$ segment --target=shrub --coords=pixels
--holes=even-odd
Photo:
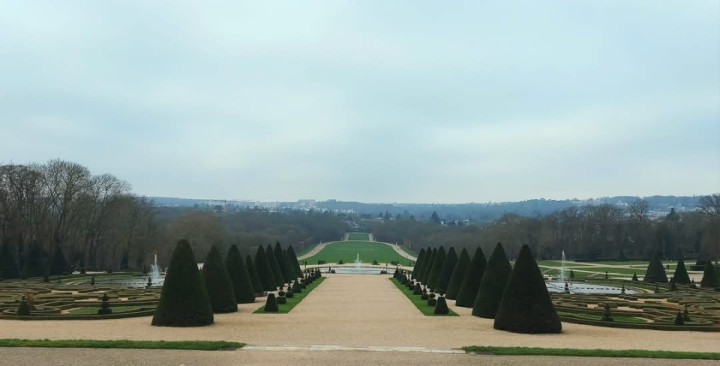
[[[280,243],[277,240],[274,250],[275,257],[279,267],[281,273],[284,280],[283,282],[286,283],[293,279],[295,274],[291,270],[288,261]]]
[[[632,277],[632,281],[638,281],[638,278],[635,272]]]
[[[668,283],[668,279],[665,271],[665,267],[663,266],[659,256],[660,255],[654,254],[651,258],[646,271],[643,281],[646,282],[657,283],[655,282],[664,283]]]
[[[267,259],[273,272],[276,287],[282,286],[286,281],[278,263],[272,245],[268,244],[266,248],[266,253]]]
[[[509,279],[496,315],[494,325],[495,329],[521,333],[560,333],[562,328],[558,315],[552,303],[542,275],[527,245],[523,245],[519,253],[514,267]]]
[[[324,260],[318,260],[317,264],[320,265],[326,264],[326,261]]]
[[[719,286],[718,281],[717,274],[716,274],[714,266],[711,261],[707,261],[704,267],[704,271],[700,286],[704,288],[715,288]]]
[[[434,314],[439,315],[444,315],[449,313],[449,310],[446,301],[445,297],[440,296],[442,297],[439,297],[435,306],[434,313]]]
[[[286,304],[287,300],[286,301],[286,297],[282,296],[278,296],[276,300],[277,304]]]
[[[290,244],[287,249],[287,256],[290,261],[290,266],[294,268],[294,277],[295,279],[302,276],[302,271],[299,262],[298,262],[296,253],[293,248]]]
[[[260,294],[264,292],[263,284],[262,283],[256,270],[251,256],[249,254],[245,260],[246,267],[253,289],[253,294]]]
[[[436,255],[429,274],[427,284],[430,288],[435,289],[437,288],[437,284],[440,277],[445,260],[446,256],[446,252],[443,246],[440,246]]]
[[[460,289],[457,295],[456,306],[465,307],[469,308],[473,306],[486,266],[486,259],[481,247],[478,247],[475,252],[471,261],[467,272],[461,284]]]
[[[339,266],[340,265],[344,264],[343,258],[342,260],[341,258],[338,262]]]
[[[377,260],[373,260],[372,263],[374,265],[378,265],[378,261]]]
[[[450,279],[457,263],[458,259],[455,249],[451,246],[447,254],[439,275],[436,286],[439,291],[446,292]]]
[[[413,291],[413,295],[420,295],[422,294],[422,290],[420,284],[416,282]]]
[[[678,312],[675,319],[674,324],[677,325],[684,325],[685,323],[684,318],[682,312]]]
[[[104,293],[102,298],[101,301],[102,301],[100,310],[99,308],[97,314],[101,315],[110,314],[112,313],[112,309],[110,308],[109,299],[107,295],[107,293]]]
[[[244,264],[245,261],[243,260],[238,248],[236,245],[232,245],[228,252],[224,267],[231,282],[234,303],[253,303],[255,300],[255,291],[248,271]]]
[[[459,292],[464,278],[469,268],[470,263],[470,259],[469,254],[465,248],[463,248],[458,258],[457,263],[450,278],[447,288],[447,292],[446,297],[452,300],[456,299]]]
[[[423,261],[425,258],[426,253],[425,248],[421,249],[417,257],[417,259],[413,268],[412,275],[412,277],[417,279],[420,275],[419,273],[422,266]],[[374,265],[376,261],[374,259],[373,263]]]
[[[27,302],[25,296],[22,296],[21,300],[16,311],[16,314],[22,316],[28,316],[31,314],[30,307]]]
[[[267,297],[265,306],[264,307],[264,311],[267,312],[278,312],[278,306],[276,298],[274,294],[270,293]]]
[[[418,276],[421,282],[427,285],[427,282],[429,275],[430,270],[434,261],[434,259],[437,254],[437,248],[433,248],[432,250],[428,248],[425,257],[427,258],[423,260],[423,264],[419,273]]]
[[[613,321],[610,305],[607,303],[605,304],[604,305],[604,310],[603,315],[601,319],[603,321]]]
[[[673,277],[675,283],[682,284],[688,284],[691,282],[685,266],[683,261],[682,259],[678,261],[677,265],[676,270]]]
[[[256,253],[254,262],[256,271],[263,286],[263,290],[268,291],[272,291],[277,287],[277,283],[274,275],[273,270],[270,265],[266,254],[263,246],[259,246]]]
[[[214,319],[211,305],[205,284],[201,277],[189,243],[183,239],[178,242],[172,254],[159,301],[151,325],[162,326],[202,326],[212,324]]]
[[[285,297],[288,298],[293,298],[294,296],[294,291],[291,289],[290,289],[286,292]]]
[[[485,268],[473,305],[472,315],[490,319],[495,318],[508,279],[512,271],[512,268],[501,243],[498,243],[495,247]]]
[[[208,253],[203,266],[202,274],[210,301],[213,312],[218,313],[225,313],[237,311],[237,302],[232,279],[228,273],[228,269],[223,262],[221,255],[217,246],[213,245]],[[237,247],[233,246],[235,249],[235,259],[239,258],[237,251]]]

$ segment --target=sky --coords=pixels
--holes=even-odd
[[[135,193],[150,196],[278,201],[338,199],[367,202],[444,203],[515,201],[536,198],[559,199],[631,195],[701,195],[720,192],[720,1],[555,0],[551,1],[227,1],[59,1],[5,0],[0,11],[0,164],[25,164],[58,158],[86,165],[93,174],[110,173],[130,183]]]

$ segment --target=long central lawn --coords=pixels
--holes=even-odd
[[[362,264],[370,264],[375,260],[380,264],[390,263],[390,261],[398,261],[404,265],[408,265],[408,259],[403,258],[387,245],[375,242],[352,240],[330,243],[316,255],[306,259],[308,264],[316,264],[320,260],[324,260],[328,263],[338,263],[341,259],[346,263],[353,263],[359,253]]]
[[[350,233],[348,237],[348,240],[369,241],[369,234],[367,233]]]

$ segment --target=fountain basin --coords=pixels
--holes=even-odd
[[[622,288],[620,287],[605,285],[590,284],[581,282],[574,283],[569,283],[569,290],[571,294],[613,294],[617,295],[621,294]],[[549,292],[556,293],[565,293],[565,282],[561,281],[546,281],[546,285]],[[625,294],[637,294],[638,292],[627,287],[625,290]]]

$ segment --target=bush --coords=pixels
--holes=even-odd
[[[688,284],[691,282],[685,266],[683,261],[682,259],[678,261],[676,269],[673,278],[675,282],[675,283],[682,284]]]
[[[434,313],[434,314],[439,315],[444,315],[449,313],[449,310],[446,301],[445,297],[440,296],[442,297],[439,297],[435,306]]]
[[[317,264],[320,265],[326,264],[326,261],[324,260],[318,260]]]
[[[422,290],[420,284],[416,282],[413,291],[413,295],[420,295],[422,294]]]
[[[266,249],[266,253],[267,259],[273,272],[276,287],[282,286],[286,281],[283,274],[281,270],[273,249],[272,245],[268,244]]]
[[[283,296],[279,296],[278,298],[277,296],[276,302],[277,300],[277,304],[286,304],[287,301],[285,297]]]
[[[468,308],[473,306],[486,266],[486,258],[481,248],[479,246],[475,252],[471,261],[467,272],[461,284],[460,289],[457,295],[456,306],[464,307]]]
[[[288,298],[293,298],[294,296],[294,291],[290,289],[286,292],[285,297]]]
[[[277,240],[274,250],[275,257],[278,264],[284,280],[284,284],[290,281],[294,278],[294,269],[291,269],[290,264],[289,266],[288,260],[285,253],[280,244]]]
[[[437,289],[438,281],[441,275],[446,256],[446,252],[443,246],[440,246],[436,255],[429,274],[427,284],[431,289]]]
[[[259,278],[263,286],[263,290],[268,291],[273,291],[278,285],[275,279],[274,272],[268,260],[268,256],[265,252],[263,246],[259,246],[255,255],[254,265],[257,272]]]
[[[418,274],[418,278],[419,278],[421,282],[427,285],[427,282],[429,275],[430,270],[434,261],[434,259],[437,254],[437,248],[433,248],[432,250],[428,248],[421,268]]]
[[[247,269],[237,246],[232,244],[228,252],[224,267],[228,273],[228,277],[231,281],[234,297],[234,303],[253,303],[255,300],[255,290],[249,273]]]
[[[495,247],[485,268],[473,305],[472,315],[491,319],[495,318],[508,279],[512,271],[512,268],[501,243],[498,243]]]
[[[455,249],[451,246],[447,254],[437,281],[436,287],[442,292],[446,292],[451,277],[457,263],[458,259]]]
[[[201,326],[213,324],[214,319],[212,309],[205,284],[200,275],[190,244],[185,240],[180,240],[173,251],[158,304],[151,324],[158,326]]]
[[[678,312],[675,319],[674,324],[677,325],[684,325],[685,323],[684,318],[682,312]]]
[[[719,286],[716,272],[714,266],[711,261],[707,261],[704,267],[704,271],[700,286],[704,288],[715,288]]]
[[[102,301],[100,310],[99,308],[97,314],[101,315],[110,314],[112,313],[112,309],[110,308],[109,299],[107,295],[107,293],[104,293],[102,298],[101,301]]]
[[[421,249],[417,257],[417,259],[413,268],[412,275],[413,278],[418,279],[420,275],[419,273],[422,266],[423,261],[425,258],[426,253],[425,248]],[[374,265],[376,261],[374,259],[373,263]]]
[[[469,254],[465,248],[463,248],[459,257],[458,258],[457,263],[450,278],[447,288],[447,292],[446,297],[452,300],[456,299],[465,276],[466,275],[470,265],[470,259]]]
[[[372,263],[374,265],[378,265],[378,261],[377,260],[373,260]]]
[[[663,266],[661,261],[659,255],[655,254],[652,257],[649,263],[643,280],[644,282],[659,283],[668,283],[668,279],[665,271],[665,267]]]
[[[638,281],[638,278],[635,272],[632,277],[632,281]]]
[[[278,312],[278,306],[276,298],[274,294],[270,293],[267,297],[266,302],[264,309],[265,312]]]
[[[340,265],[344,264],[343,258],[342,260],[341,258],[338,262],[339,266]]]
[[[245,267],[250,277],[250,281],[252,285],[254,294],[262,294],[264,291],[263,285],[256,270],[251,256],[249,254],[245,259]]]
[[[213,312],[218,313],[227,313],[237,311],[236,293],[234,291],[233,281],[228,273],[228,269],[223,262],[221,255],[217,246],[213,245],[208,253],[203,266],[202,274],[210,301]],[[239,260],[239,255],[237,252],[237,247],[233,246],[230,253],[236,254],[233,260]],[[236,252],[231,252],[234,247]]]
[[[22,316],[29,316],[31,313],[30,308],[26,300],[25,296],[22,296],[21,300],[16,311],[16,314]]]
[[[496,315],[494,325],[495,329],[519,333],[560,333],[562,328],[558,315],[552,303],[542,275],[528,246],[524,244],[519,253],[514,267],[511,273]]]

